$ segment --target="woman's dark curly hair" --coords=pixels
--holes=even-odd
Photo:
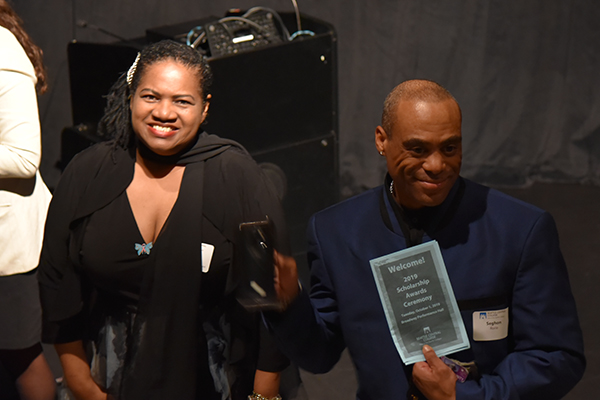
[[[43,61],[43,53],[41,49],[33,43],[31,38],[23,28],[23,22],[21,19],[11,7],[9,3],[4,0],[0,0],[0,25],[8,30],[14,35],[25,51],[34,68],[37,80],[36,87],[40,94],[46,92],[47,88],[47,73]]]
[[[132,71],[130,84],[127,80],[127,72],[123,73],[111,89],[107,97],[107,103],[104,114],[98,125],[98,133],[102,138],[114,138],[114,146],[129,148],[135,136],[131,123],[130,98],[135,93],[140,81],[148,67],[158,62],[170,60],[175,61],[197,72],[198,82],[203,98],[203,102],[207,101],[210,92],[209,88],[212,81],[212,72],[204,56],[192,47],[170,40],[165,40],[150,45],[142,50],[138,56],[137,66]]]

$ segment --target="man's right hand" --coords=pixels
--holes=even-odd
[[[273,257],[274,257],[275,271],[275,287],[278,298],[283,307],[282,307],[284,311],[290,303],[298,296],[299,291],[299,287],[297,267],[296,263],[293,257],[283,255],[275,251]]]

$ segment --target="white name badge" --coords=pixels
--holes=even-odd
[[[475,311],[473,314],[473,339],[476,341],[490,341],[503,339],[508,336],[509,314],[507,308],[501,310],[485,311]]]
[[[214,251],[214,246],[210,244],[204,243],[202,243],[202,271],[203,273],[207,273],[210,269],[210,265]]]

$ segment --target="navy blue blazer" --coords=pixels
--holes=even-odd
[[[440,208],[439,220],[435,227],[426,231],[423,241],[438,240],[455,296],[460,305],[471,348],[449,356],[462,361],[476,361],[482,375],[481,379],[457,383],[457,400],[466,399],[560,399],[579,381],[585,368],[582,335],[564,261],[559,246],[557,231],[552,217],[544,211],[494,190],[461,178]],[[346,346],[355,365],[359,384],[357,399],[395,400],[405,398],[408,387],[404,366],[392,340],[369,263],[372,259],[406,248],[405,239],[388,201],[384,188],[380,186],[322,211],[312,217],[308,230],[309,244],[308,259],[311,270],[310,297],[304,290],[284,313],[267,317],[284,351],[302,368],[315,373],[327,373],[336,363]],[[474,311],[499,310],[509,307],[509,333],[506,339],[488,341],[473,341],[473,315]]]

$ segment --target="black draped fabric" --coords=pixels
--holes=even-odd
[[[235,142],[202,133],[195,144],[177,157],[176,164],[187,166],[183,180],[197,184],[182,184],[176,205],[166,224],[177,223],[178,234],[160,236],[160,250],[155,253],[145,271],[138,305],[131,329],[136,338],[126,363],[119,398],[124,400],[173,398],[182,399],[211,398],[213,384],[208,367],[206,336],[201,323],[205,316],[201,301],[201,225],[203,210],[226,238],[235,244],[237,227],[240,222],[263,219],[266,213],[277,222],[281,238],[285,238],[283,215],[272,187],[243,148]],[[39,273],[40,288],[45,320],[44,337],[46,341],[63,342],[81,339],[77,329],[67,326],[85,321],[93,290],[81,275],[80,255],[87,217],[124,193],[133,176],[134,150],[110,149],[110,143],[101,143],[80,155],[70,164],[54,194],[48,217]],[[231,361],[253,354],[251,349],[244,348],[236,352],[236,340],[232,340]],[[230,279],[223,296],[235,289],[235,281]],[[284,239],[277,244],[283,252],[289,251]],[[213,188],[216,193],[202,193],[205,187]],[[205,162],[210,162],[210,173],[205,173]],[[227,208],[221,199],[230,199]],[[60,321],[69,322],[61,327]]]
[[[450,90],[457,99],[463,111],[463,141],[464,157],[462,175],[483,183],[499,185],[526,185],[534,181],[600,184],[600,94],[596,88],[600,86],[600,30],[596,21],[600,16],[600,3],[592,0],[457,1],[377,0],[366,3],[359,1],[329,2],[303,1],[304,10],[334,24],[339,35],[340,154],[343,191],[348,195],[376,186],[385,170],[385,162],[377,155],[373,142],[374,127],[380,122],[383,99],[394,86],[404,80],[416,78],[435,80]]]

